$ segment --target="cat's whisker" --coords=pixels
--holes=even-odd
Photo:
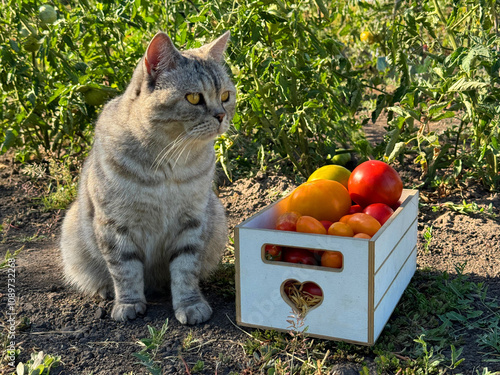
[[[169,149],[170,149],[175,146],[175,144],[180,140],[178,139],[186,133],[184,132],[182,133],[180,133],[176,138],[176,139],[169,143],[160,151],[155,159],[152,164],[151,167],[152,169],[155,165],[155,163],[161,164],[161,160],[164,156],[165,155],[164,152],[167,153],[168,153]]]
[[[198,136],[194,138],[189,138],[188,140],[182,149],[179,153],[175,161],[173,166],[171,167],[174,169],[177,163],[181,156],[189,145],[192,145],[198,137]],[[188,155],[191,150],[191,148],[189,148]]]
[[[175,140],[164,147],[155,160],[152,165],[151,168],[153,168],[156,162],[156,167],[155,172],[157,171],[159,167],[165,160],[168,156],[170,154],[174,155],[176,150],[177,150],[178,146],[182,145],[182,144],[187,137],[187,135],[184,131],[183,133],[179,134]]]

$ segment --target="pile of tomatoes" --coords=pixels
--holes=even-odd
[[[368,239],[372,238],[375,234],[393,214],[395,209],[400,205],[399,200],[403,190],[402,180],[397,172],[389,165],[381,161],[371,160],[363,163],[356,167],[349,175],[347,182],[328,179],[316,179],[306,182],[298,187],[286,198],[287,211],[279,216],[275,224],[275,229],[280,230]],[[265,249],[266,259],[336,268],[342,268],[342,253],[335,251],[328,251],[310,250],[299,248],[284,248],[276,245],[266,244]]]

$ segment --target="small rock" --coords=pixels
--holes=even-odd
[[[97,319],[102,319],[106,316],[106,312],[102,307],[98,307],[94,314],[94,318]]]

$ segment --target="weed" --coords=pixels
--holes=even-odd
[[[468,215],[482,214],[488,217],[493,218],[497,218],[497,213],[496,215],[492,202],[487,208],[481,207],[475,202],[467,203],[464,199],[461,204],[457,204],[452,202],[446,202],[436,206],[432,206],[432,210],[435,212],[439,211],[442,208],[446,208],[450,210],[461,214]]]
[[[497,356],[500,355],[500,330],[498,318],[500,318],[500,316],[497,316],[496,326],[488,329],[487,332],[480,336],[478,340],[479,346],[485,349],[491,351],[487,354],[492,354]]]
[[[132,354],[140,360],[140,364],[146,367],[149,372],[153,375],[161,375],[162,373],[161,367],[156,359],[157,354],[160,347],[164,341],[166,332],[168,328],[168,318],[159,330],[158,330],[151,326],[147,326],[150,336],[149,338],[142,339],[137,343],[143,347],[140,352]]]
[[[235,269],[234,264],[230,263],[221,263],[214,272],[208,279],[208,283],[213,291],[227,299],[233,299],[236,293],[235,286]]]
[[[200,372],[204,370],[204,365],[205,367],[204,361],[200,360],[198,360],[192,368],[191,371],[195,373],[198,372]]]
[[[433,232],[433,227],[432,225],[430,226],[426,226],[423,236],[425,241],[424,244],[424,248],[426,253],[430,252],[429,251],[429,247],[433,237],[432,230]]]
[[[77,169],[75,162],[71,162],[66,159],[62,162],[49,154],[48,157],[49,162],[48,173],[45,167],[40,164],[28,164],[23,167],[22,172],[35,180],[41,179],[50,181],[45,190],[45,195],[40,199],[46,211],[50,210],[65,209],[75,199],[77,192],[77,187],[76,178],[72,172],[73,169]]]
[[[16,375],[49,375],[52,368],[57,368],[60,364],[60,357],[47,354],[44,354],[42,350],[41,352],[31,354],[31,359],[24,363],[20,362],[16,368]]]
[[[0,264],[0,270],[10,267],[12,263],[16,259],[18,255],[24,247],[23,245],[22,247],[18,249],[13,253],[10,252],[10,250],[7,250],[3,261]]]
[[[192,329],[190,330],[187,335],[184,339],[182,343],[182,349],[185,350],[189,350],[192,346],[194,344],[199,342],[201,340],[194,338]]]

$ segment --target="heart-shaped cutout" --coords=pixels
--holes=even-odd
[[[290,279],[285,281],[281,284],[280,291],[281,295],[284,300],[300,317],[304,318],[308,312],[317,307],[323,302],[323,290],[315,283],[310,281],[300,282],[294,279]]]

